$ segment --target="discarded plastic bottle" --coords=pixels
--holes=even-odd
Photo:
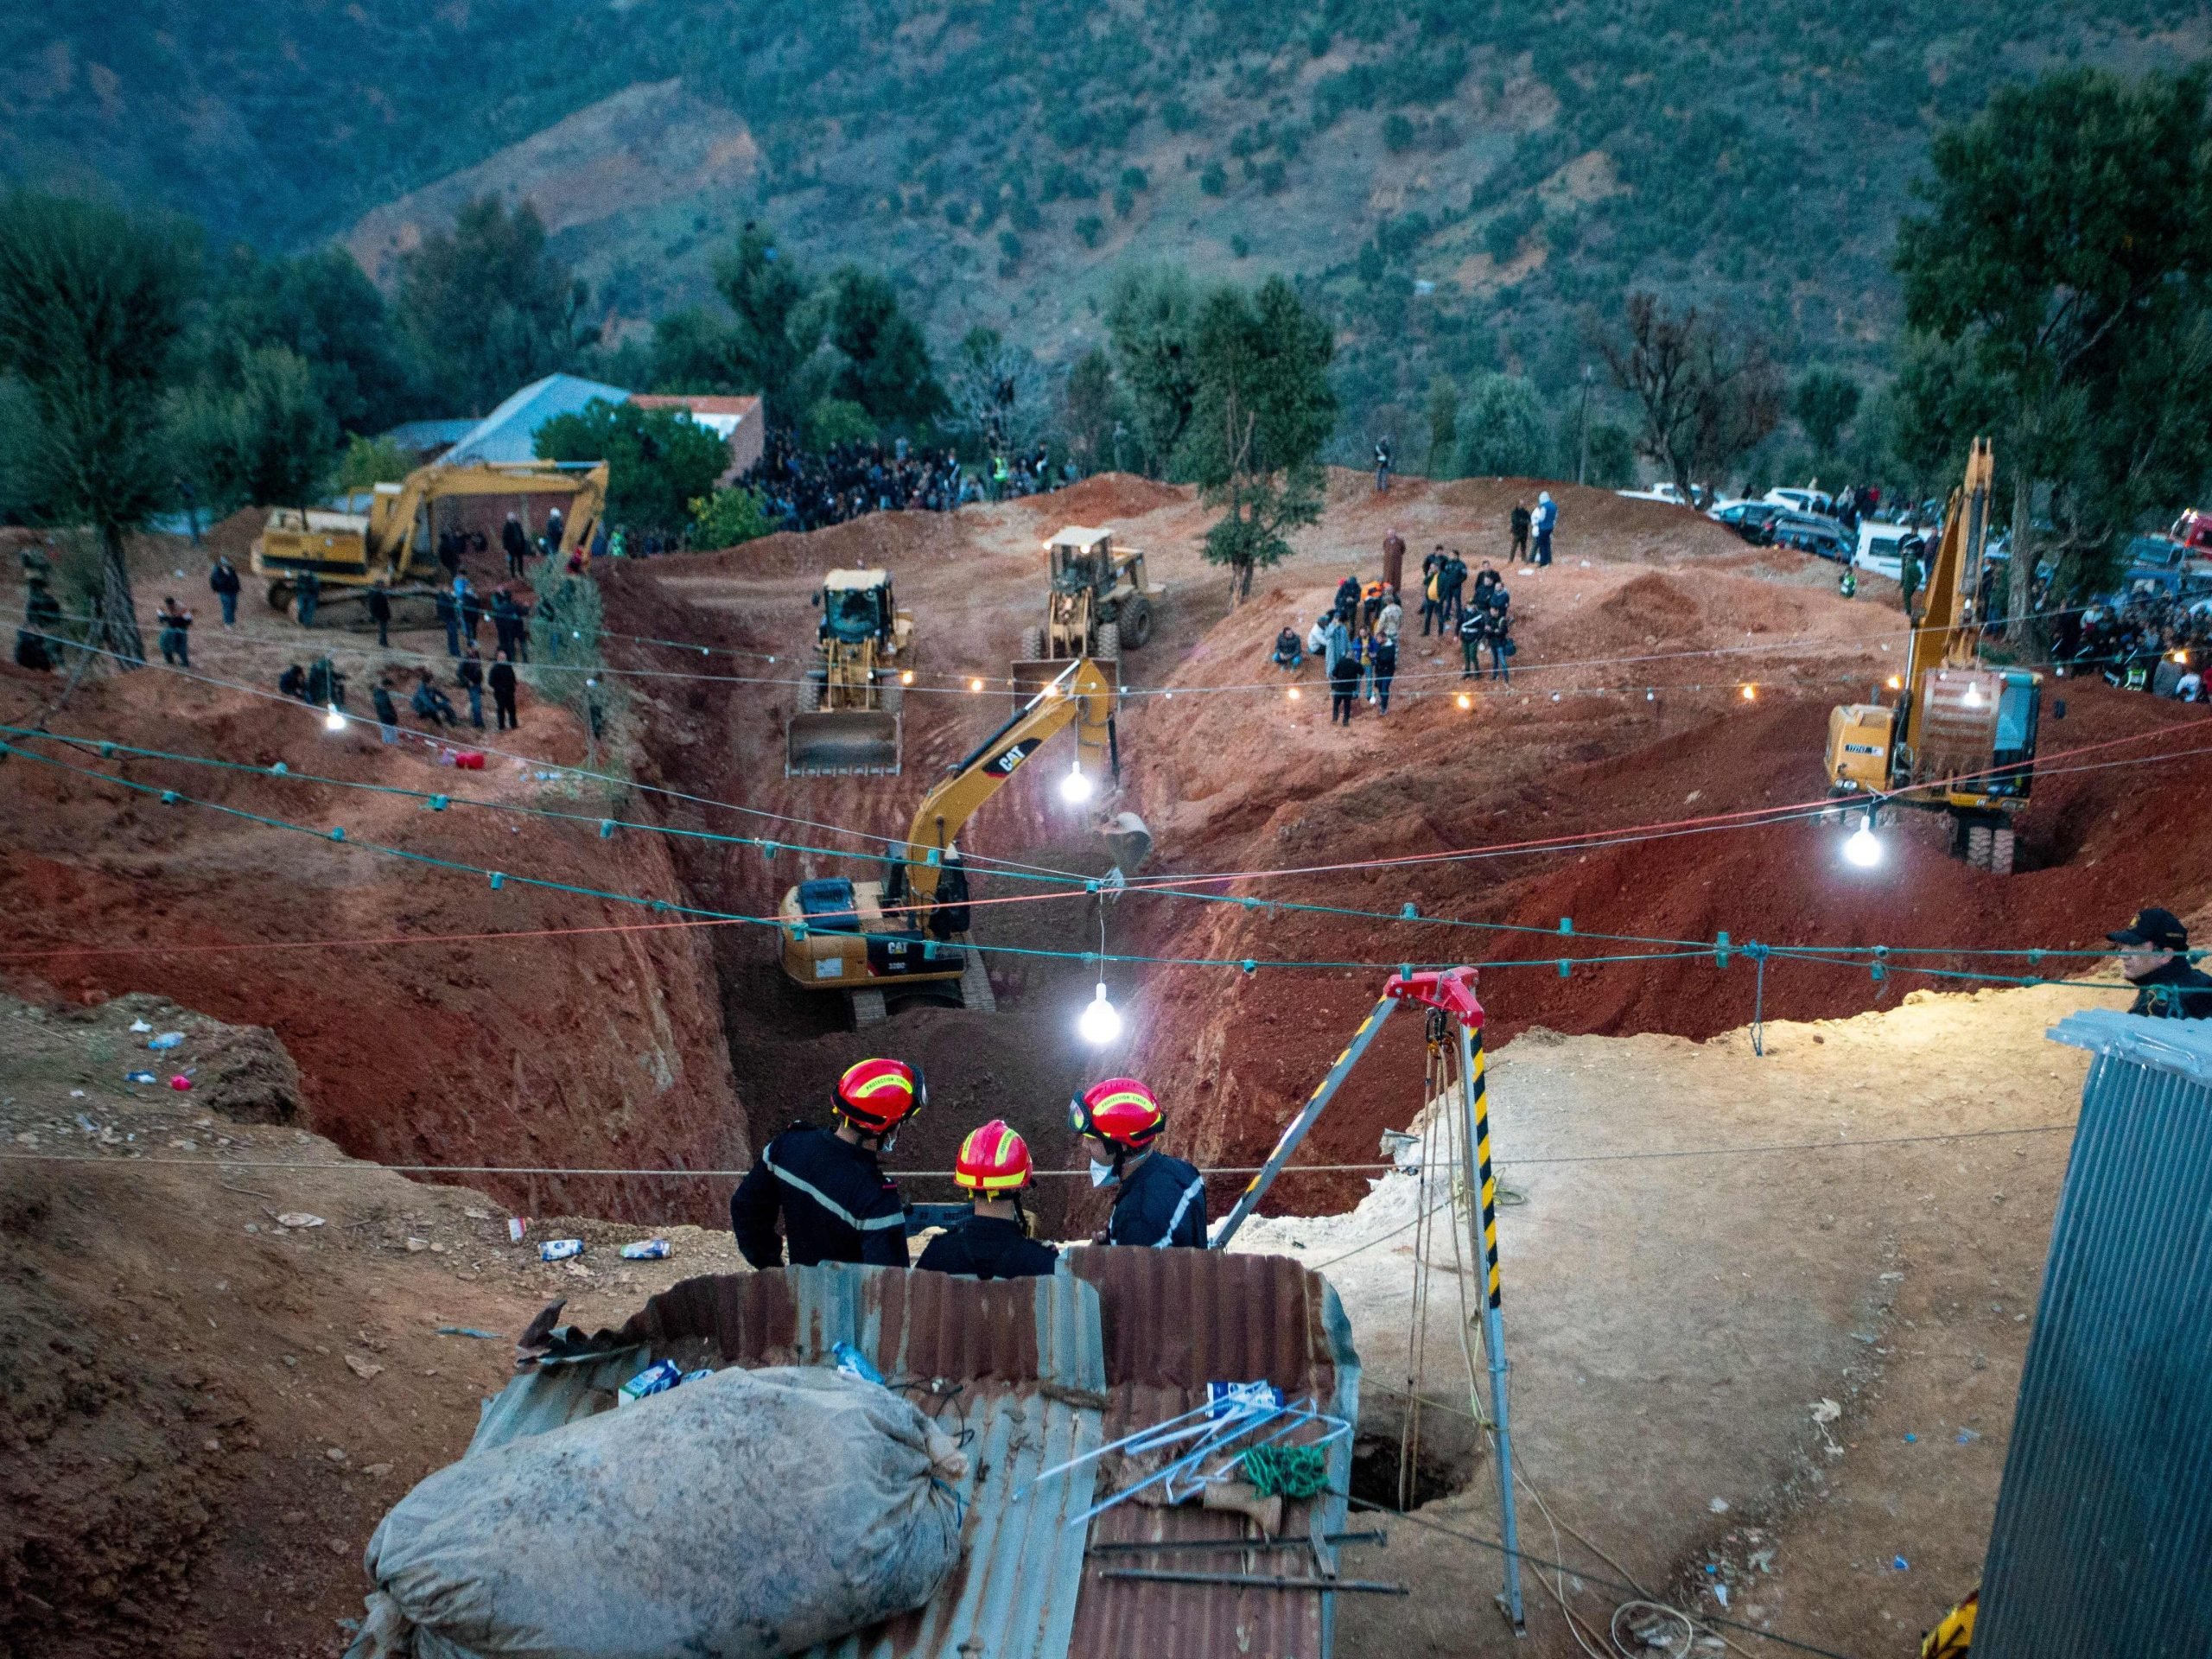
[[[620,1253],[622,1258],[633,1261],[665,1259],[671,1254],[670,1242],[663,1237],[631,1242],[622,1246]]]
[[[575,1238],[546,1240],[540,1244],[538,1253],[543,1262],[553,1263],[581,1256],[585,1251],[584,1241]]]
[[[883,1376],[858,1349],[848,1342],[840,1341],[833,1344],[832,1353],[839,1373],[852,1378],[881,1386],[887,1382]]]

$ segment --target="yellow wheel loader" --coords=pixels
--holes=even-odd
[[[1069,525],[1046,543],[1050,582],[1045,623],[1029,627],[1025,640],[1025,656],[1012,665],[1017,693],[1035,690],[1052,682],[1072,661],[1086,658],[1102,665],[1110,682],[1118,684],[1121,652],[1141,648],[1152,636],[1154,606],[1165,591],[1147,582],[1142,550],[1115,549],[1110,531]]]
[[[566,510],[560,558],[588,547],[602,512],[608,486],[607,463],[534,461],[427,466],[401,482],[374,485],[365,513],[283,507],[273,509],[251,549],[251,569],[265,584],[266,601],[274,610],[290,610],[302,575],[313,573],[321,590],[315,620],[340,626],[365,622],[367,590],[382,582],[395,598],[429,595],[442,575],[430,524],[431,509],[438,500],[549,495],[563,498]]]
[[[787,727],[785,775],[896,774],[900,771],[903,694],[912,673],[915,625],[911,613],[897,609],[888,572],[881,569],[831,569],[813,601],[820,609],[815,659]]]
[[[1840,705],[1830,712],[1825,766],[1832,798],[1865,803],[1867,817],[1899,806],[1943,812],[1950,821],[1952,852],[1978,868],[2007,875],[2014,863],[2014,818],[2030,798],[2040,716],[2040,676],[2027,670],[1985,667],[1979,656],[1980,620],[1974,615],[1993,470],[1990,443],[1975,439],[1962,485],[1951,494],[1928,582],[1926,609],[1912,632],[1906,670],[1889,683],[1897,701]],[[1847,819],[1861,816],[1855,804],[1840,814]]]
[[[907,841],[887,862],[881,880],[829,878],[802,882],[785,894],[779,911],[785,972],[802,988],[844,993],[856,1027],[887,1018],[887,996],[915,997],[990,1012],[996,1007],[981,954],[968,944],[970,896],[956,838],[972,815],[1063,727],[1076,725],[1077,746],[1073,772],[1063,780],[1063,797],[1095,801],[1119,773],[1113,721],[1116,690],[1094,663],[1078,661],[1071,664],[927,793],[913,816]],[[1122,872],[1135,872],[1152,845],[1149,832],[1135,814],[1124,812],[1098,824]]]

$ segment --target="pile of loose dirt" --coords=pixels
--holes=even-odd
[[[292,1076],[293,1062],[268,1032],[226,1026],[154,996],[124,995],[98,1007],[36,1007],[0,998],[0,1051],[9,1057],[0,1110],[0,1649],[26,1655],[309,1656],[333,1652],[334,1620],[361,1613],[363,1546],[381,1513],[416,1480],[460,1454],[476,1423],[480,1400],[508,1379],[511,1339],[546,1301],[563,1296],[585,1327],[618,1323],[649,1295],[691,1274],[742,1270],[727,1235],[675,1228],[667,1261],[624,1263],[613,1247],[640,1230],[540,1220],[522,1245],[508,1242],[506,1206],[469,1190],[420,1185],[342,1156],[331,1142],[266,1119],[271,1085]],[[124,1072],[151,1063],[191,1074],[190,1091],[126,1084]],[[587,1255],[556,1268],[537,1262],[537,1239],[583,1236]],[[171,1029],[185,1042],[150,1056],[144,1044]]]

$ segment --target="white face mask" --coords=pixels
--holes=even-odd
[[[1103,1164],[1093,1161],[1090,1166],[1090,1177],[1092,1186],[1096,1188],[1116,1183],[1119,1178],[1112,1164]]]

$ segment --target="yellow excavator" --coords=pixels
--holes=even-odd
[[[1045,624],[1029,627],[1025,639],[1026,657],[1012,664],[1016,691],[1034,690],[1053,681],[1073,660],[1086,658],[1102,665],[1109,680],[1118,681],[1118,664],[1123,649],[1141,649],[1152,636],[1154,605],[1164,591],[1147,581],[1144,552],[1134,549],[1116,550],[1109,530],[1068,525],[1046,543],[1049,582]]]
[[[883,569],[831,569],[813,601],[820,609],[815,661],[787,728],[785,776],[899,773],[901,763],[901,715],[905,685],[912,683],[915,630],[912,614],[896,607],[889,573]]]
[[[289,610],[302,575],[314,573],[321,591],[318,619],[338,604],[364,602],[369,588],[382,582],[395,596],[429,594],[441,573],[429,519],[432,505],[442,499],[552,495],[565,498],[567,509],[558,557],[588,546],[603,509],[609,481],[607,462],[530,461],[427,465],[401,482],[374,485],[365,513],[284,507],[274,508],[251,549],[251,570],[266,582],[266,600],[273,609]]]
[[[1825,766],[1832,798],[1867,801],[1869,814],[1899,806],[1943,812],[1950,821],[1952,852],[1979,869],[2007,875],[2014,863],[2014,817],[2029,802],[2040,719],[2040,676],[2028,670],[1986,668],[1979,658],[1980,620],[1974,613],[1994,472],[1989,440],[1974,439],[1962,485],[1951,493],[1926,588],[1926,610],[1911,633],[1908,666],[1889,682],[1895,705],[1872,702],[1837,706],[1830,713]]]
[[[804,881],[784,895],[779,912],[785,972],[803,988],[845,993],[856,1028],[887,1018],[887,995],[927,999],[991,1013],[996,1007],[981,955],[967,943],[969,918],[969,884],[956,839],[969,818],[1056,733],[1072,723],[1077,728],[1077,758],[1059,786],[1064,799],[1094,803],[1119,772],[1114,721],[1115,689],[1096,664],[1085,660],[1070,664],[926,794],[913,815],[906,843],[887,861],[883,880],[872,881],[837,877]],[[1135,872],[1150,850],[1150,833],[1135,813],[1122,812],[1099,826],[1122,873]]]

